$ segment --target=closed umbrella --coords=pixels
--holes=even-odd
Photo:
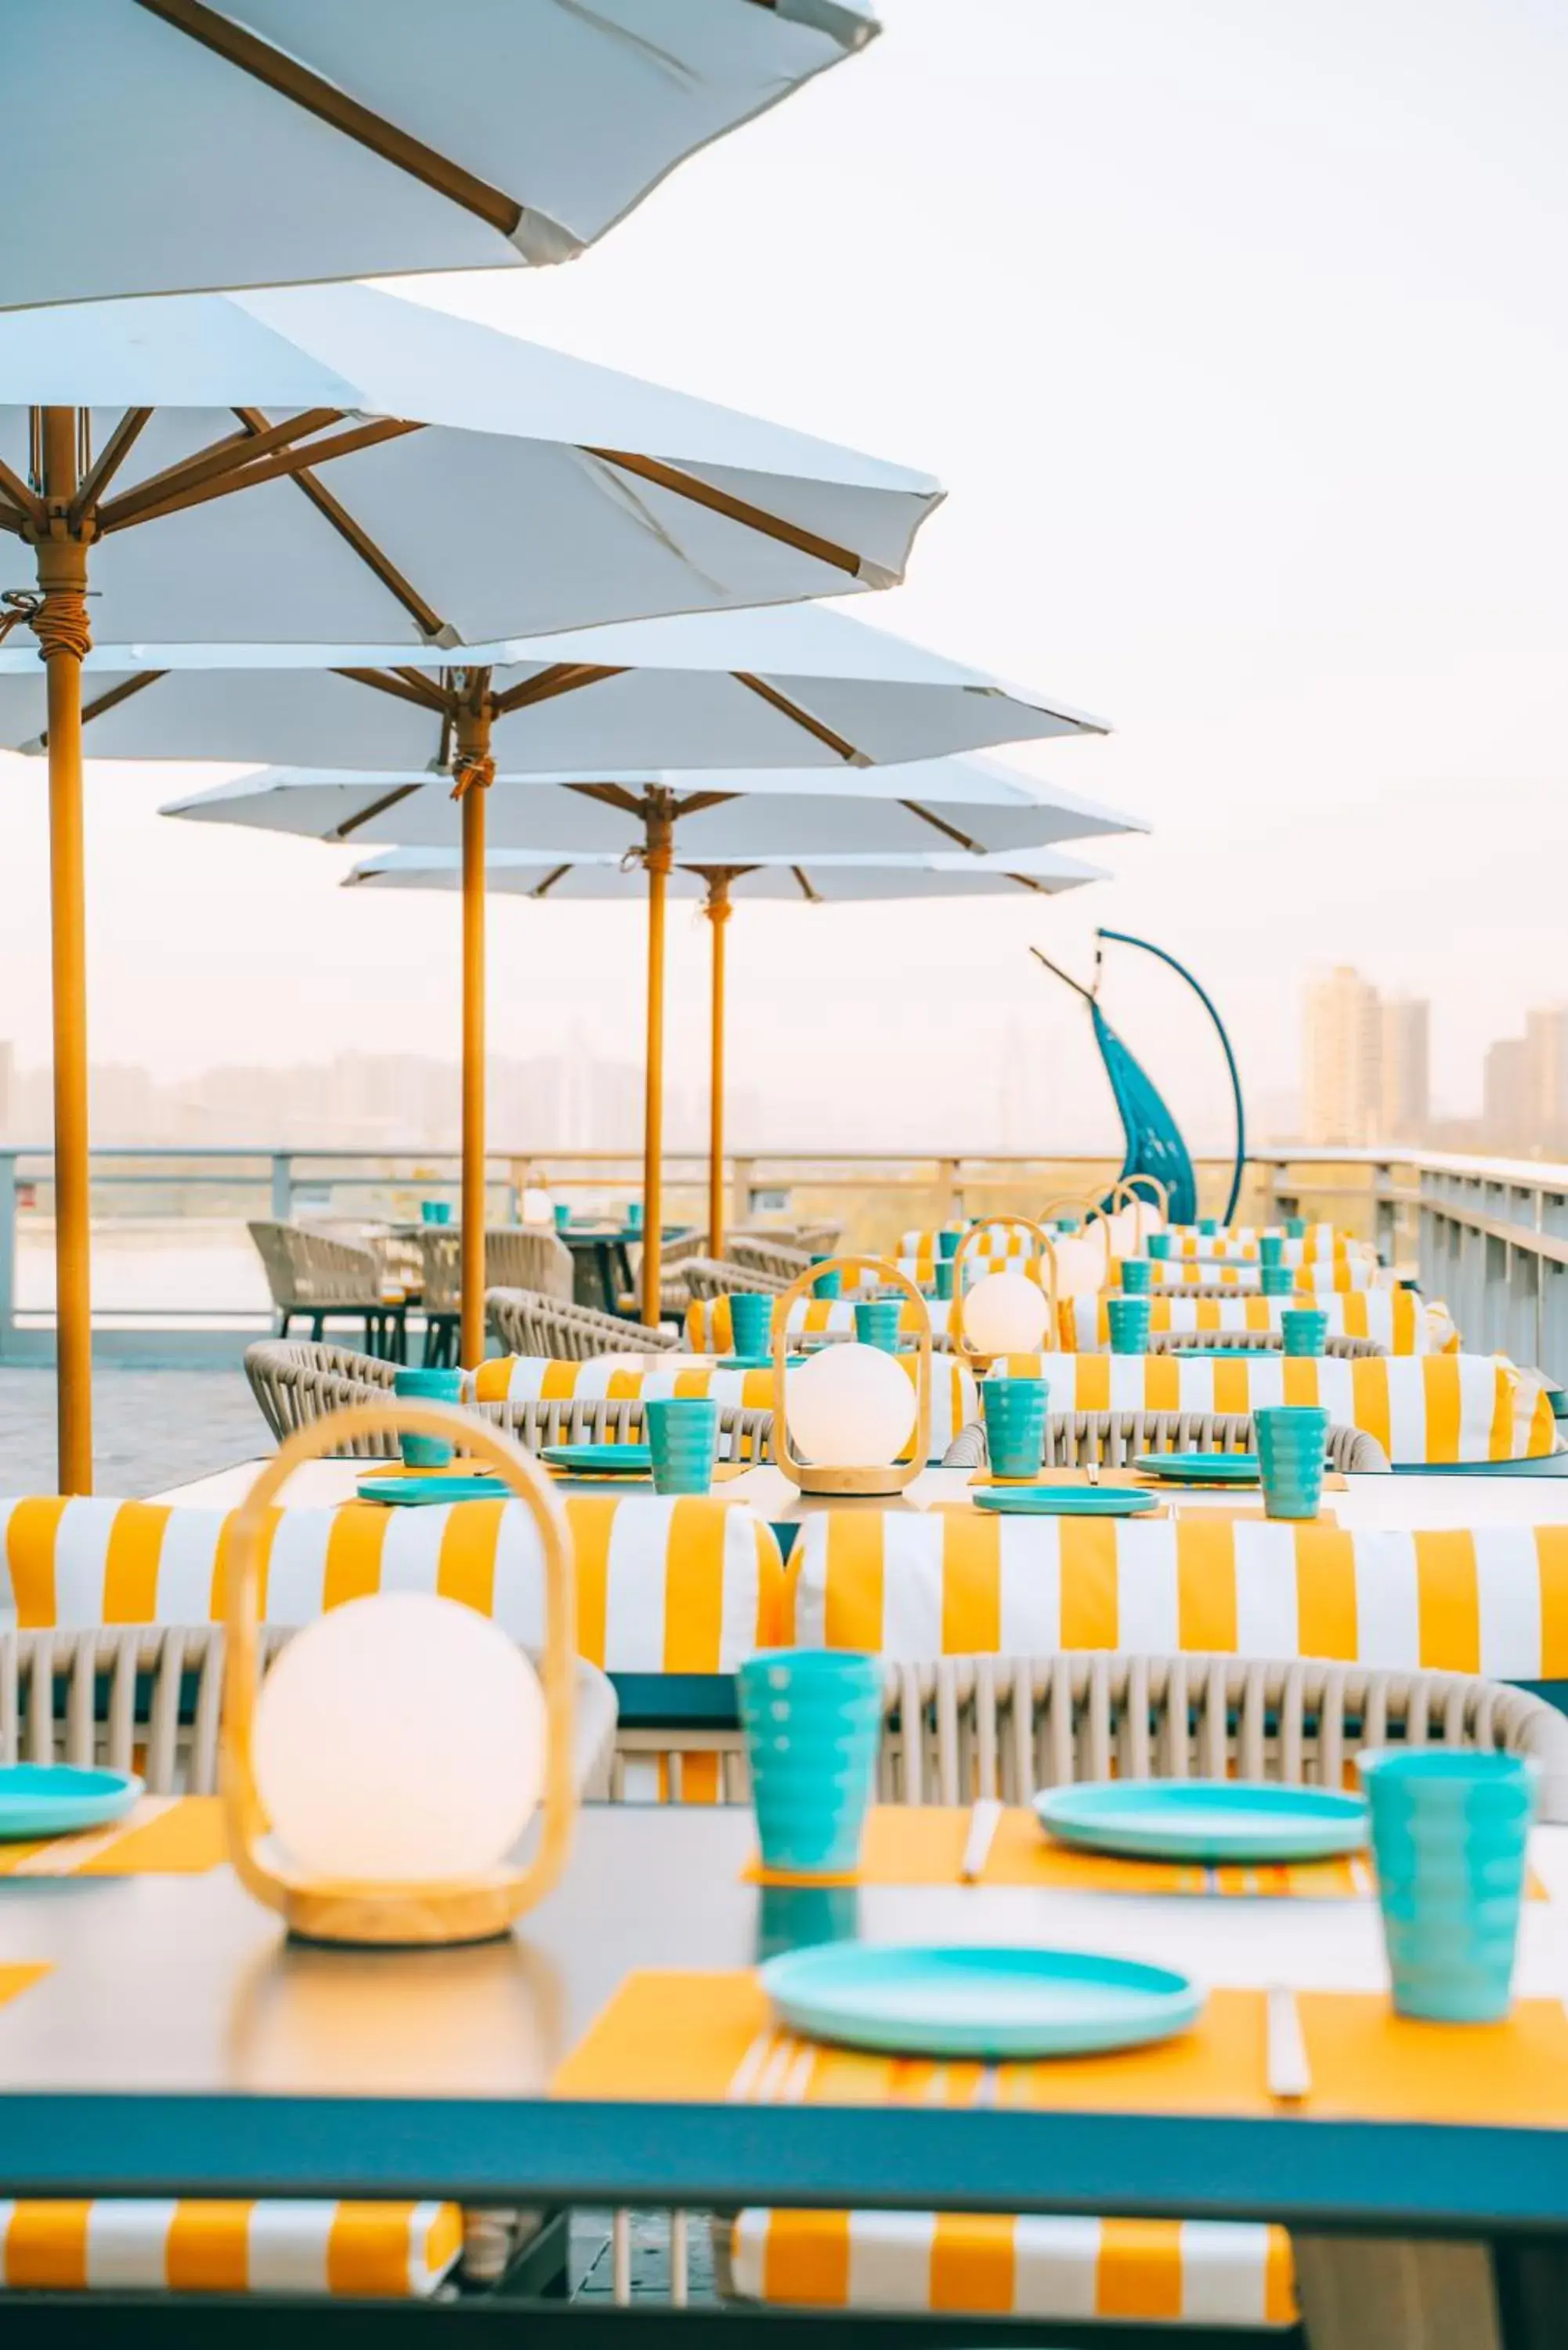
[[[81,793],[82,689],[90,568],[95,623],[106,639],[391,644],[414,651],[554,628],[885,586],[900,575],[914,533],[941,494],[929,479],[362,286],[327,286],[46,308],[0,316],[0,600],[32,627],[46,663],[54,933],[57,1313],[63,1490],[88,1490],[91,1461]],[[482,1021],[483,800],[491,769],[488,703],[467,703],[453,722],[452,750],[475,876],[465,954],[473,1020]],[[482,1142],[483,1104],[475,1089],[464,1120]],[[483,1079],[482,1031],[467,1061],[476,1088]]]
[[[699,899],[711,926],[711,1031],[709,1171],[709,1245],[715,1255],[722,1253],[724,1234],[725,931],[734,897],[813,904],[1025,893],[1051,895],[1110,877],[1105,869],[1048,849],[1027,849],[1001,857],[942,851],[873,859],[846,855],[762,859],[750,864],[677,864],[670,872],[669,889],[675,897]],[[492,892],[540,899],[612,899],[639,895],[642,882],[636,868],[611,855],[546,856],[537,852],[497,850],[486,859],[486,889]],[[354,868],[343,886],[379,889],[454,889],[462,881],[458,851],[391,849]]]
[[[867,44],[878,27],[860,0],[250,0],[221,8],[200,0],[5,0],[1,36],[8,182],[27,199],[0,245],[0,308],[98,297],[565,260],[604,234],[680,161]]]
[[[886,767],[659,771],[521,778],[499,777],[491,796],[493,846],[528,849],[556,863],[593,854],[630,860],[645,879],[649,912],[644,1192],[645,1196],[644,1316],[658,1321],[662,1177],[662,1071],[665,895],[679,844],[680,862],[725,868],[817,856],[907,858],[946,847],[975,857],[1106,832],[1143,828],[1137,820],[987,757],[957,755]],[[264,771],[170,806],[164,813],[194,820],[234,823],[337,841],[452,848],[460,825],[443,778],[404,774],[368,775],[298,769]]]

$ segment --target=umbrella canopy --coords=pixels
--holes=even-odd
[[[1095,835],[1147,829],[1140,820],[986,756],[953,756],[866,769],[648,770],[543,776],[498,774],[488,797],[491,847],[616,858],[646,850],[649,824],[671,824],[681,861],[731,863],[812,854],[909,856],[944,847],[978,852],[1021,849]],[[191,820],[240,825],[331,841],[441,849],[459,843],[462,809],[443,776],[273,767],[166,805],[163,814]]]
[[[579,771],[587,767],[822,766],[920,759],[1009,742],[1106,732],[1105,725],[1044,691],[1012,683],[899,639],[831,605],[804,604],[649,619],[472,649],[464,661],[488,667],[492,751],[501,767],[516,774]],[[443,766],[450,756],[454,710],[469,685],[456,670],[407,662],[400,648],[158,647],[96,648],[87,661],[87,747],[92,755],[408,771]],[[36,661],[26,651],[0,651],[0,744],[34,753],[42,747],[45,690]]]
[[[49,191],[0,246],[0,306],[566,259],[604,233],[684,157],[762,111],[868,41],[878,27],[859,0],[442,0],[437,26],[428,0],[246,0],[234,11],[193,0],[6,0],[5,32],[7,165],[17,187]]]
[[[1137,820],[984,756],[952,756],[889,767],[639,772],[607,777],[499,779],[489,793],[493,844],[524,852],[506,866],[478,865],[454,847],[461,819],[443,778],[348,775],[318,770],[267,770],[169,806],[164,814],[366,844],[379,838],[447,855],[425,863],[423,886],[439,886],[438,873],[462,873],[465,910],[505,870],[525,875],[524,888],[577,886],[646,890],[649,909],[644,1190],[649,1236],[643,1262],[645,1318],[659,1320],[662,1146],[663,932],[666,891],[675,881],[676,864],[733,871],[775,859],[774,885],[784,890],[805,858],[814,883],[823,858],[891,859],[917,894],[1013,889],[1022,868],[1012,854],[1008,876],[986,868],[984,850],[1015,852],[1066,838],[1144,827]],[[715,916],[716,1000],[722,1001],[722,914],[729,910],[725,887],[709,903]],[[906,893],[862,876],[851,885],[854,895]],[[721,1231],[722,1203],[714,1185],[710,1234]],[[412,863],[379,868],[409,873]]]
[[[46,662],[52,883],[57,1331],[62,1491],[91,1490],[85,925],[81,793],[82,660],[89,647],[89,569],[98,626],[118,639],[389,641],[417,649],[540,629],[887,585],[900,573],[913,534],[941,494],[928,479],[358,286],[50,307],[0,316],[0,601],[32,628]],[[483,889],[469,894],[465,947],[471,1250],[483,1251]],[[481,692],[454,716],[452,762],[463,786],[489,782],[492,704]],[[476,868],[483,857],[483,789],[467,791],[464,835]]]
[[[956,851],[878,858],[846,855],[770,859],[730,868],[722,864],[676,864],[670,876],[670,896],[706,902],[721,880],[731,897],[807,904],[1012,894],[1014,890],[1050,895],[1111,877],[1106,869],[1050,849],[1026,849],[1011,856],[974,856]],[[551,901],[639,899],[646,892],[640,868],[604,853],[551,857],[530,851],[492,850],[485,862],[485,885],[490,893]],[[456,890],[462,884],[460,851],[393,848],[361,862],[345,878],[344,888]]]
[[[780,858],[747,865],[674,866],[668,879],[672,895],[701,899],[711,926],[709,1180],[709,1247],[715,1256],[722,1251],[724,1220],[725,946],[727,921],[734,897],[815,903],[1003,895],[1020,891],[1046,896],[1109,877],[1103,869],[1048,849],[1033,849],[1005,858],[942,851],[888,859],[832,856],[796,862]],[[641,894],[642,876],[625,860],[597,853],[550,859],[535,853],[496,851],[486,859],[486,889],[538,900],[621,899]],[[355,867],[344,887],[440,889],[462,886],[461,859],[452,850],[392,849]],[[662,1302],[644,1278],[644,1310]],[[650,1064],[659,1040],[649,1035]]]

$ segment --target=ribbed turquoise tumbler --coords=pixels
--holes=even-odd
[[[765,1357],[771,1349],[774,1299],[773,1294],[740,1292],[730,1294],[728,1298],[732,1353],[744,1357]]]
[[[1048,1381],[1037,1377],[992,1376],[980,1381],[979,1389],[991,1472],[995,1477],[1030,1479],[1038,1475],[1043,1464],[1049,1389]]]
[[[456,1406],[462,1400],[462,1371],[459,1368],[406,1367],[398,1368],[394,1376],[394,1395],[400,1399],[444,1403]],[[410,1432],[400,1433],[400,1450],[405,1466],[426,1469],[448,1466],[454,1457],[454,1445],[443,1440]]]
[[[1529,1757],[1439,1747],[1405,1748],[1363,1753],[1357,1761],[1370,1806],[1372,1844],[1395,2011],[1404,2016],[1449,2022],[1494,2022],[1509,2013],[1538,1772]]]
[[[751,1773],[762,1864],[767,1871],[803,1877],[844,1877],[857,1868],[881,1729],[883,1670],[878,1658],[857,1652],[813,1649],[764,1651],[742,1662],[736,1674],[738,1705]]]
[[[1110,1297],[1106,1302],[1110,1352],[1118,1355],[1143,1355],[1149,1351],[1152,1318],[1152,1299],[1147,1295]]]
[[[856,1338],[860,1345],[891,1353],[898,1351],[899,1331],[900,1304],[897,1298],[884,1299],[863,1299],[856,1301],[853,1309]]]
[[[1120,1263],[1119,1275],[1121,1291],[1127,1295],[1147,1295],[1152,1293],[1153,1263],[1147,1258],[1124,1259]]]
[[[1317,1406],[1274,1406],[1259,1408],[1252,1416],[1266,1516],[1272,1519],[1310,1520],[1318,1514],[1323,1487],[1329,1419],[1327,1409]]]
[[[1281,1321],[1283,1354],[1288,1357],[1321,1357],[1324,1354],[1328,1331],[1328,1316],[1325,1310],[1309,1307],[1287,1306],[1282,1311]]]
[[[719,1404],[711,1398],[685,1397],[651,1399],[644,1404],[644,1419],[649,1450],[654,1491],[660,1494],[706,1494],[711,1488],[717,1451],[719,1430]]]
[[[1284,1261],[1285,1237],[1280,1233],[1265,1233],[1261,1235],[1258,1243],[1260,1263],[1265,1267],[1281,1265]]]
[[[1293,1267],[1264,1264],[1260,1266],[1260,1283],[1262,1295],[1265,1296],[1289,1296],[1293,1295],[1296,1285],[1296,1275]]]

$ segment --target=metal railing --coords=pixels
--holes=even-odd
[[[105,1355],[142,1361],[234,1360],[242,1344],[271,1324],[265,1283],[244,1227],[249,1219],[305,1220],[339,1228],[417,1218],[421,1198],[457,1195],[456,1152],[385,1146],[373,1149],[114,1149],[93,1153],[96,1338]],[[1329,1150],[1302,1146],[1257,1151],[1251,1156],[1237,1214],[1244,1222],[1271,1222],[1295,1211],[1345,1224],[1450,1306],[1470,1351],[1497,1350],[1568,1377],[1568,1167],[1385,1149]],[[1105,1189],[1119,1165],[1113,1153],[796,1150],[736,1153],[728,1165],[732,1221],[841,1218],[849,1247],[888,1253],[904,1230],[961,1213],[1033,1212],[1051,1194]],[[47,1362],[52,1357],[52,1158],[47,1149],[0,1148],[0,1363]],[[526,1190],[542,1185],[587,1211],[635,1197],[640,1182],[637,1151],[531,1149],[491,1154],[491,1216],[499,1222],[517,1214]],[[698,1222],[706,1210],[706,1161],[697,1150],[667,1155],[665,1192],[671,1221]],[[1200,1202],[1219,1208],[1228,1189],[1229,1161],[1217,1157],[1198,1162]],[[122,1277],[134,1260],[142,1265],[140,1282]]]

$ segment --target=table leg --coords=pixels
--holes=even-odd
[[[1504,2330],[1490,2244],[1481,2242],[1303,2235],[1292,2230],[1297,2290],[1311,2350],[1532,2350],[1547,2337]]]

